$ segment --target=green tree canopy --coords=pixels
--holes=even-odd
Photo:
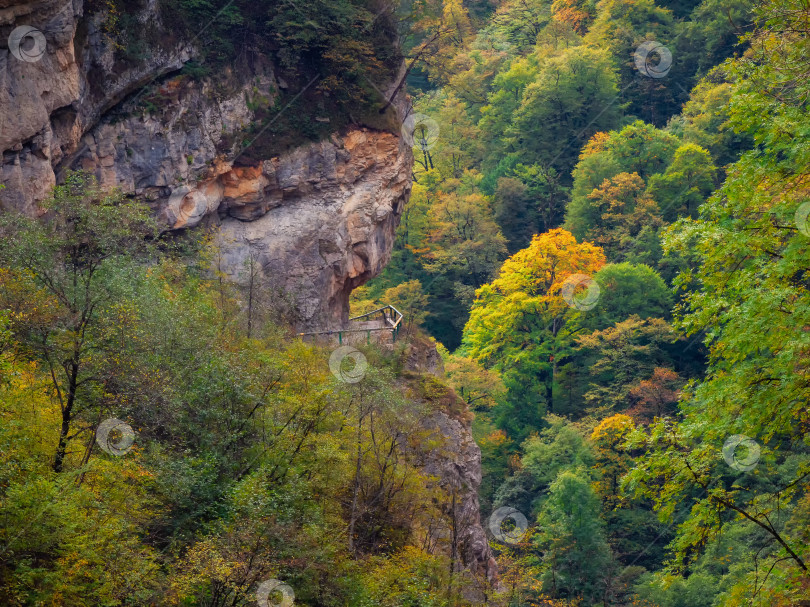
[[[582,314],[576,321],[577,325],[589,331],[605,329],[631,315],[638,315],[641,319],[656,318],[667,318],[670,314],[673,303],[673,294],[658,273],[648,266],[624,262],[616,264],[608,264],[598,271],[594,277],[601,289],[599,304],[588,315]]]
[[[553,596],[575,598],[591,602],[603,595],[606,578],[612,565],[612,558],[600,514],[600,504],[586,475],[581,471],[562,471],[550,486],[550,493],[537,519],[538,531],[535,540],[537,547],[543,551],[543,589]]]
[[[520,107],[514,112],[514,125],[507,131],[512,145],[520,149],[525,159],[532,164],[541,164],[567,176],[576,162],[579,147],[595,133],[618,126],[620,111],[616,74],[609,56],[601,50],[590,47],[577,47],[556,52],[540,59],[537,78],[524,89]]]
[[[599,213],[588,200],[594,189],[600,187],[606,179],[610,179],[621,173],[634,173],[646,184],[652,175],[663,172],[672,160],[679,145],[678,139],[671,134],[639,121],[619,130],[595,135],[582,150],[579,161],[573,171],[573,183],[570,202],[566,214],[566,227],[579,238],[583,238],[588,230],[598,221]]]

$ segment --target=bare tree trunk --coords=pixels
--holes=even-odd
[[[252,327],[253,305],[254,294],[255,272],[254,266],[255,264],[253,255],[251,250],[249,257],[248,299],[247,328],[247,336],[249,340],[252,335]]]
[[[386,103],[380,108],[379,113],[382,114],[391,106],[396,96],[405,84],[408,76],[417,63],[425,53],[431,44],[433,44],[441,35],[444,31],[441,30],[434,32],[430,39],[425,41],[410,62],[407,67],[396,86],[395,86]]]
[[[354,539],[354,533],[357,516],[357,505],[359,493],[361,465],[362,447],[361,433],[363,416],[358,417],[357,444],[356,465],[349,527],[348,536],[349,549],[353,554],[355,550]]]
[[[61,409],[61,415],[62,419],[61,423],[59,439],[54,459],[53,470],[58,473],[62,471],[68,443],[68,437],[72,420],[72,414],[75,403],[77,389],[78,385],[79,357],[78,344],[74,349],[74,355],[72,360],[68,363],[70,370],[68,374],[68,388],[64,405]]]
[[[72,419],[72,411],[75,401],[75,381],[76,371],[74,370],[71,375],[71,382],[67,395],[66,404],[61,413],[62,418],[58,443],[54,459],[53,470],[58,473],[62,471],[68,442],[68,436]]]
[[[95,441],[96,430],[101,420],[99,415],[99,420],[92,429],[80,465],[82,468],[88,463],[92,453]],[[77,486],[81,485],[85,476],[85,472],[83,469],[77,481]]]

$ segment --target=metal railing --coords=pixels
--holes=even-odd
[[[322,335],[337,335],[338,343],[343,345],[344,335],[351,334],[366,333],[366,342],[371,343],[371,333],[390,332],[392,336],[392,343],[396,341],[403,318],[403,315],[394,306],[386,305],[375,310],[353,317],[349,318],[349,323],[356,322],[354,323],[365,322],[379,322],[380,326],[371,326],[333,330],[327,330],[299,333],[300,337]]]

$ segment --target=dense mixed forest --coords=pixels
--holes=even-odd
[[[183,0],[162,3],[178,32],[205,29],[207,53],[184,65],[180,78],[207,79],[238,59],[239,44],[250,38],[258,52],[278,56],[286,79],[318,86],[284,91],[262,110],[267,124],[245,125],[246,141],[264,137],[243,159],[245,163],[358,122],[371,129],[392,129],[388,97],[370,83],[396,75],[415,105],[401,131],[414,149],[413,190],[403,212],[390,262],[380,275],[352,292],[352,311],[359,314],[392,303],[405,317],[394,347],[363,346],[346,369],[334,362],[334,346],[300,339],[289,295],[264,283],[251,264],[236,283],[217,270],[220,251],[213,229],[167,234],[148,205],[100,184],[88,173],[65,171],[36,218],[3,209],[0,226],[0,601],[4,605],[99,605],[438,607],[485,605],[508,607],[780,607],[810,605],[810,5],[807,0],[468,0],[224,2]],[[463,566],[457,547],[457,494],[429,471],[446,444],[425,421],[438,412],[471,428],[482,455],[481,513],[498,569],[493,579]],[[444,364],[440,377],[416,371],[411,358],[435,345]],[[106,4],[111,30],[136,31],[124,4]],[[134,35],[117,50],[124,61],[148,53],[148,45]],[[404,56],[389,49],[396,36]]]
[[[383,276],[356,292],[358,308],[383,300],[411,309],[412,320],[444,345],[448,379],[476,412],[474,427],[484,455],[483,510],[512,507],[526,516],[531,529],[500,555],[505,578],[514,586],[513,604],[532,604],[541,595],[568,605],[799,605],[810,596],[807,573],[810,532],[807,353],[808,275],[807,211],[810,164],[808,5],[803,2],[601,0],[510,0],[489,3],[446,0],[440,13],[422,16],[425,31],[445,23],[447,32],[426,48],[422,37],[412,43],[424,60],[410,74],[416,102],[414,191],[402,222],[393,259]]]

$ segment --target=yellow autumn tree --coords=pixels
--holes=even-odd
[[[592,432],[590,439],[593,445],[596,458],[594,469],[595,482],[593,488],[600,497],[608,510],[614,510],[621,502],[619,487],[621,478],[632,465],[632,459],[623,445],[629,433],[635,429],[635,423],[630,416],[623,414],[616,414],[601,421]]]
[[[562,291],[567,279],[577,274],[591,276],[605,265],[605,256],[601,248],[588,242],[578,243],[571,233],[563,229],[556,229],[533,237],[530,245],[505,261],[496,279],[478,290],[464,334],[464,349],[474,359],[490,365],[498,365],[526,350],[558,334],[563,327],[567,316],[578,311],[564,300]]]
[[[533,237],[531,244],[505,261],[496,279],[478,290],[464,331],[461,352],[485,366],[501,370],[508,393],[507,402],[498,414],[498,424],[511,436],[526,438],[532,430],[541,427],[543,416],[555,411],[554,388],[559,366],[564,361],[573,343],[571,331],[566,329],[569,320],[581,314],[586,314],[598,304],[599,288],[590,277],[605,265],[605,255],[601,248],[588,242],[578,243],[571,233],[563,229],[556,229]]]

